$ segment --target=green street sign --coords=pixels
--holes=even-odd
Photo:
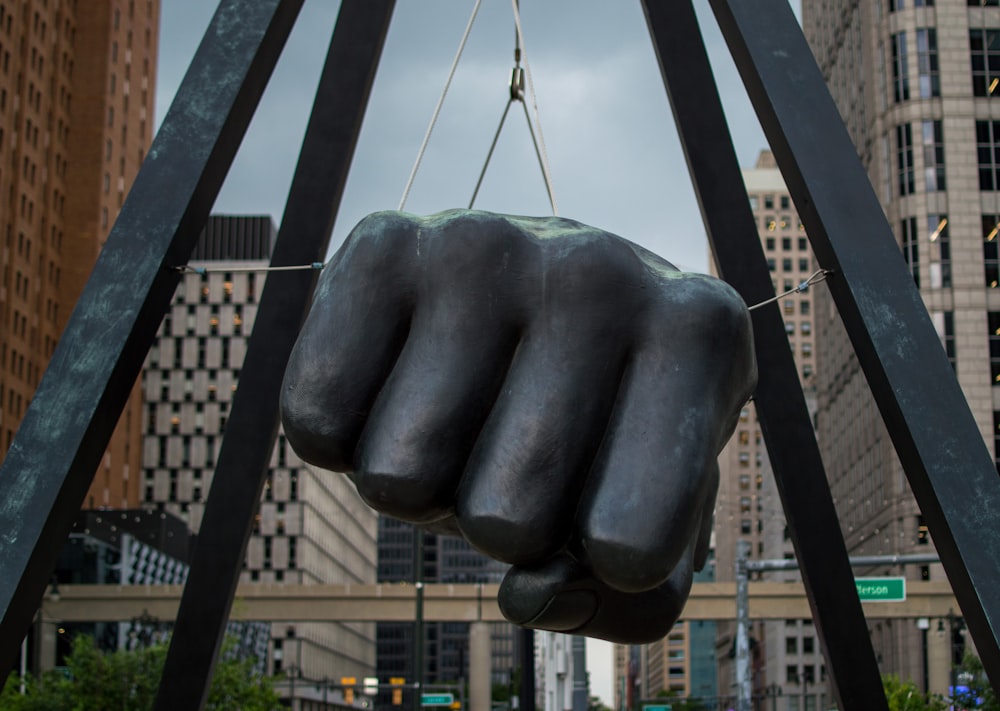
[[[642,709],[644,711],[672,711],[672,705],[652,704],[643,704]]]
[[[905,601],[906,593],[905,578],[899,577],[873,577],[869,578],[855,578],[855,584],[861,601],[878,602],[894,602]]]
[[[421,706],[451,706],[454,701],[454,695],[451,693],[429,693],[421,695]]]

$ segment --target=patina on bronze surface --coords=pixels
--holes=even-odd
[[[311,311],[289,363],[282,392],[282,416],[289,441],[305,460],[322,467],[350,472],[362,496],[380,512],[441,531],[460,533],[478,549],[513,566],[500,591],[501,608],[512,622],[635,643],[661,637],[671,628],[685,601],[693,572],[707,557],[718,474],[716,460],[757,380],[747,306],[731,287],[709,276],[683,273],[647,250],[609,233],[563,218],[527,218],[456,209],[424,218],[397,212],[376,213],[361,222],[323,273]]]

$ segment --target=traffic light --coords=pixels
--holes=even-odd
[[[348,705],[352,705],[354,701],[354,686],[356,683],[356,677],[341,677],[341,683],[343,687],[344,703]]]
[[[402,697],[402,687],[405,683],[405,678],[397,677],[390,677],[390,684],[393,686],[391,696],[391,704],[397,706],[402,705],[403,700]]]

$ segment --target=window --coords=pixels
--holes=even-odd
[[[994,411],[993,415],[994,425],[994,452],[996,467],[999,474],[1000,472],[1000,411]]]
[[[786,654],[798,654],[798,641],[796,637],[786,637]]]
[[[969,37],[972,80],[974,96],[991,97],[998,95],[998,84],[1000,84],[1000,29],[975,28],[970,30]]]
[[[932,28],[926,28],[916,30],[918,77],[918,89],[920,98],[940,97],[940,83],[938,53],[936,38],[936,30]]]
[[[928,214],[927,221],[931,251],[931,287],[952,287],[952,282],[950,256],[950,243],[948,229],[948,218],[946,214]]]
[[[945,190],[945,164],[942,121],[938,120],[923,121],[921,125],[924,158],[925,188],[928,192]]]
[[[954,369],[956,368],[955,336],[953,311],[941,311],[939,312],[934,312],[932,318],[937,332],[949,361]]]
[[[917,543],[920,545],[929,545],[930,541],[929,529],[922,515],[918,515],[916,518],[917,530]]]
[[[782,249],[786,251],[790,251],[792,247],[791,248],[792,241],[791,243],[791,238],[785,236],[782,240]]]
[[[741,534],[745,535],[749,535],[752,531],[752,527],[750,519],[741,519]]]
[[[814,638],[808,636],[803,638],[802,643],[802,649],[803,653],[808,654],[814,653],[815,649],[814,642]]]
[[[786,666],[786,683],[798,683],[799,679],[797,666],[793,665]]]
[[[809,258],[800,258],[798,261],[798,267],[799,271],[803,272],[807,272],[809,269]]]
[[[893,34],[891,38],[891,50],[893,97],[896,103],[910,99],[907,71],[907,51],[906,34],[904,33]]]
[[[903,124],[896,127],[897,165],[897,173],[899,192],[901,196],[909,195],[915,192],[913,157],[913,151],[912,130],[910,124]],[[998,132],[1000,136],[1000,121],[998,123]],[[989,122],[976,122],[980,123],[991,123]]]
[[[771,237],[767,237],[765,242],[767,251],[774,251],[775,247],[775,238]]]
[[[1000,0],[967,0],[967,5],[971,7],[990,6],[997,6],[1000,4]]]
[[[998,251],[998,232],[1000,232],[1000,215],[994,214],[982,214],[982,228],[985,274],[985,286],[996,289],[1000,283],[1000,251]]]
[[[1000,188],[1000,146],[996,145],[1000,142],[1000,121],[976,121],[977,155],[980,190],[985,191],[992,191]]]
[[[920,284],[919,267],[919,242],[917,234],[916,219],[914,216],[909,218],[904,218],[901,222],[901,247],[903,254],[905,260],[916,285],[919,289]]]
[[[991,375],[994,383],[1000,383],[1000,312],[988,312],[989,341],[989,346],[991,366]]]

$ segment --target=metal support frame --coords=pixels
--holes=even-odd
[[[1000,586],[1000,477],[947,358],[846,129],[787,0],[710,0],[821,267],[834,272],[829,287],[962,610],[986,671],[995,689],[1000,689],[1000,597],[994,593]],[[782,431],[765,431],[770,450],[794,450],[798,442]]]
[[[239,577],[254,515],[258,506],[279,425],[278,408],[279,392],[287,360],[309,308],[317,273],[271,271],[263,291],[202,521],[202,532],[194,553],[156,701],[156,709],[203,708]],[[391,0],[343,0],[322,72],[272,257],[272,266],[307,264],[324,260],[395,2]]]
[[[186,262],[303,0],[222,0],[47,370],[0,472],[0,668],[11,668],[58,553],[179,279],[170,267]],[[985,594],[1000,588],[1000,481],[832,100],[786,0],[710,0],[822,267],[836,272],[829,284],[994,686],[1000,685],[1000,599]],[[270,276],[232,412],[229,435],[239,432],[239,447],[223,447],[157,708],[200,706],[231,602],[274,434],[278,382],[314,280],[297,276],[294,282]],[[776,307],[754,312],[761,376],[756,404],[831,674],[844,709],[884,708],[877,667],[849,573],[848,562],[819,455]],[[642,0],[707,228],[723,274],[752,303],[772,295],[771,286],[691,2]],[[315,262],[325,250],[392,9],[394,0],[344,0],[276,247],[274,263]],[[172,694],[187,674],[193,678],[175,698]],[[189,666],[178,660],[186,654],[198,658]]]
[[[754,338],[760,376],[755,401],[763,432],[819,636],[841,705],[846,709],[886,709],[876,661],[847,556],[810,417],[777,303],[753,312]],[[751,304],[762,302],[775,294],[770,275],[693,7],[690,1],[644,0],[646,15],[691,176],[720,274]]]
[[[10,669],[88,488],[178,282],[179,274],[170,268],[187,261],[300,8],[303,0],[223,0],[215,15],[72,314],[0,471],[0,669]]]

